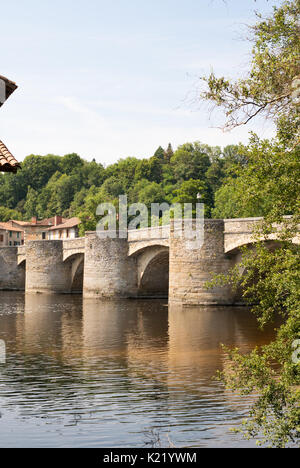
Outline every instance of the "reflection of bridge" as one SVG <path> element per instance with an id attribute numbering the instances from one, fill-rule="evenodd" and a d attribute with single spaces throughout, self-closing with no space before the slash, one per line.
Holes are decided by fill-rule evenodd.
<path id="1" fill-rule="evenodd" d="M 95 232 L 88 232 L 85 238 L 68 240 L 30 241 L 25 246 L 4 248 L 0 248 L 0 289 L 24 289 L 28 292 L 66 293 L 83 291 L 85 297 L 111 298 L 148 296 L 152 297 L 169 296 L 169 301 L 187 304 L 233 304 L 237 299 L 228 286 L 206 290 L 205 284 L 212 274 L 226 272 L 240 260 L 239 246 L 253 243 L 252 229 L 259 219 L 216 220 L 204 220 L 204 241 L 201 248 L 189 250 L 184 239 L 177 236 L 173 228 L 168 226 L 130 231 L 127 239 L 100 239 Z M 272 244 L 276 243 L 276 234 L 272 234 L 267 240 Z M 299 237 L 293 240 L 299 244 Z"/>

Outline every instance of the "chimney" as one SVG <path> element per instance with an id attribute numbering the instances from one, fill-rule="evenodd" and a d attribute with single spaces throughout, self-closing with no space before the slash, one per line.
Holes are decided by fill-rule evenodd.
<path id="1" fill-rule="evenodd" d="M 54 217 L 54 226 L 56 226 L 62 224 L 62 217 L 57 215 Z"/>
<path id="2" fill-rule="evenodd" d="M 35 216 L 34 215 L 31 219 L 31 223 L 33 224 L 37 224 L 37 217 Z"/>

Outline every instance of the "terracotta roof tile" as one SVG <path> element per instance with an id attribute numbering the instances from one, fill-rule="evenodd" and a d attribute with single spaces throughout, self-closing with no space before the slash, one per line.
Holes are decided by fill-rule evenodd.
<path id="1" fill-rule="evenodd" d="M 0 139 L 0 171 L 3 172 L 15 172 L 20 168 L 20 164 L 18 162 L 9 151 L 2 141 Z"/>
<path id="2" fill-rule="evenodd" d="M 55 217 L 50 217 L 52 218 L 48 218 L 38 221 L 37 222 L 38 225 L 49 226 L 51 225 L 52 227 L 55 223 Z M 63 223 L 67 221 L 67 218 L 61 218 Z"/>
<path id="3" fill-rule="evenodd" d="M 15 223 L 21 225 L 19 226 L 27 225 L 28 223 L 27 221 L 15 220 L 10 220 L 9 223 Z"/>
<path id="4" fill-rule="evenodd" d="M 12 231 L 21 232 L 24 231 L 20 228 L 13 227 L 9 222 L 0 222 L 0 229 L 1 229 Z"/>
<path id="5" fill-rule="evenodd" d="M 80 224 L 81 222 L 79 218 L 75 217 L 74 217 L 67 220 L 63 223 L 59 225 L 55 226 L 52 226 L 52 227 L 47 230 L 49 231 L 59 229 L 71 228 L 76 226 Z"/>
<path id="6" fill-rule="evenodd" d="M 52 218 L 46 218 L 42 220 L 37 220 L 37 222 L 35 223 L 28 221 L 10 220 L 13 222 L 20 225 L 21 226 L 42 227 L 40 226 L 50 227 L 54 226 L 55 221 L 55 217 L 50 217 Z M 68 221 L 67 218 L 62 218 L 63 223 L 67 221 Z"/>

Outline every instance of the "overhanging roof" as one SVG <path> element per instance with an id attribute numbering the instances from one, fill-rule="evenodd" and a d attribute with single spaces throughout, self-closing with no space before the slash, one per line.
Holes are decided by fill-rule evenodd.
<path id="1" fill-rule="evenodd" d="M 0 172 L 17 172 L 17 170 L 21 167 L 17 160 L 14 157 L 7 148 L 1 140 L 0 141 Z"/>
<path id="2" fill-rule="evenodd" d="M 16 90 L 18 86 L 12 81 L 5 77 L 0 75 L 0 80 L 4 81 L 5 85 L 5 100 L 7 100 L 12 93 Z M 2 103 L 0 99 L 0 108 L 3 104 L 3 101 Z"/>

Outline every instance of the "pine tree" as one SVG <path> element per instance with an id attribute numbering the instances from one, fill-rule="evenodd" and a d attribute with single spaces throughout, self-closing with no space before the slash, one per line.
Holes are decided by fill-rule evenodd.
<path id="1" fill-rule="evenodd" d="M 156 151 L 155 150 L 154 157 L 155 157 L 161 160 L 164 160 L 165 156 L 165 152 L 164 150 L 160 145 Z"/>
<path id="2" fill-rule="evenodd" d="M 164 157 L 167 162 L 170 162 L 171 159 L 174 154 L 171 143 L 170 142 L 167 149 L 164 153 Z"/>

